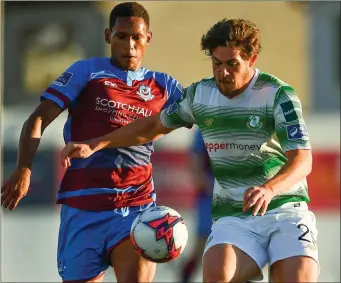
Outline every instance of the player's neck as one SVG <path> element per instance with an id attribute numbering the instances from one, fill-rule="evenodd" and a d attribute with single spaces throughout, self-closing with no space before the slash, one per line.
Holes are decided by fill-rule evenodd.
<path id="1" fill-rule="evenodd" d="M 110 61 L 113 66 L 118 69 L 125 72 L 130 71 L 135 72 L 133 71 L 138 71 L 141 67 L 141 62 L 138 63 L 134 69 L 128 69 L 121 66 L 115 59 L 111 58 L 110 57 Z"/>

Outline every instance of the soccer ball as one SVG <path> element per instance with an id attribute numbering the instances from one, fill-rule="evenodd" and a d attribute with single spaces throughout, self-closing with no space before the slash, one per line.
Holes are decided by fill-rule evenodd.
<path id="1" fill-rule="evenodd" d="M 141 256 L 153 262 L 160 263 L 168 262 L 178 258 L 185 248 L 188 238 L 188 233 L 187 226 L 179 213 L 173 209 L 165 206 L 155 206 L 147 209 L 137 216 L 132 225 L 130 234 L 134 247 Z"/>

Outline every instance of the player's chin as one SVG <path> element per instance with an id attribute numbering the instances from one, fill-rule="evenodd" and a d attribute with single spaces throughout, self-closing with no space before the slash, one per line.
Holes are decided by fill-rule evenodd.
<path id="1" fill-rule="evenodd" d="M 136 70 L 138 68 L 138 64 L 139 62 L 138 58 L 134 57 L 126 57 L 124 58 L 123 58 L 121 62 L 120 61 L 120 65 L 125 69 L 130 70 Z"/>
<path id="2" fill-rule="evenodd" d="M 220 92 L 225 95 L 229 95 L 233 90 L 233 87 L 230 85 L 224 84 L 220 84 L 219 87 Z"/>

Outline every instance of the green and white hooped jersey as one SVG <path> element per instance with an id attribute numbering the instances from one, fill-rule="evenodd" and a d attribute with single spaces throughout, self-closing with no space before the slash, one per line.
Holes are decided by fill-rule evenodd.
<path id="1" fill-rule="evenodd" d="M 212 168 L 215 178 L 212 212 L 213 220 L 225 216 L 238 216 L 249 215 L 252 211 L 242 213 L 242 201 L 245 190 L 252 186 L 260 186 L 276 175 L 287 160 L 284 152 L 296 149 L 310 149 L 309 137 L 302 113 L 301 103 L 293 88 L 272 75 L 257 70 L 247 90 L 235 98 L 229 99 L 222 95 L 218 89 L 214 78 L 204 79 L 188 87 L 179 101 L 171 105 L 161 113 L 161 120 L 164 126 L 171 128 L 177 128 L 192 124 L 197 124 L 203 136 L 210 159 Z M 289 192 L 276 196 L 268 206 L 268 210 L 276 208 L 287 202 L 305 201 L 309 202 L 307 183 L 306 178 L 291 188 Z"/>

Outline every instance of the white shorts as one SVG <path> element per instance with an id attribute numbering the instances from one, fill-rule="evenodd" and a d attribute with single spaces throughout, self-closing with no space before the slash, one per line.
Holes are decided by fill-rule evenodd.
<path id="1" fill-rule="evenodd" d="M 313 258 L 318 264 L 317 230 L 316 225 L 316 221 L 314 213 L 308 210 L 308 206 L 304 201 L 297 203 L 287 203 L 280 207 L 269 211 L 263 216 L 250 216 L 243 218 L 229 216 L 218 219 L 212 226 L 212 231 L 207 241 L 204 253 L 213 246 L 220 244 L 230 244 L 237 247 L 247 254 L 256 262 L 260 269 L 264 268 L 266 264 L 270 265 L 280 260 L 295 256 L 307 256 Z"/>

